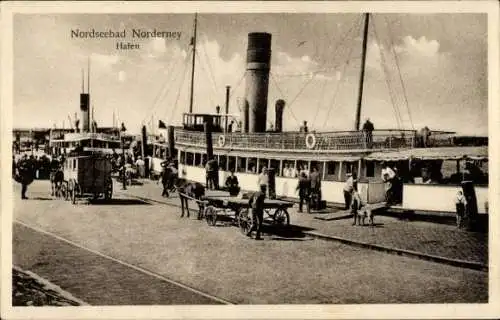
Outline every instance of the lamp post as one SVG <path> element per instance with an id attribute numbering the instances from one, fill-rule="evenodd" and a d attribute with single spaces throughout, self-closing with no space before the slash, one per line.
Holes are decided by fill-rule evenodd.
<path id="1" fill-rule="evenodd" d="M 125 127 L 123 122 L 121 125 L 120 136 L 120 138 L 122 150 L 122 168 L 121 172 L 122 178 L 122 190 L 127 190 L 126 184 L 125 165 L 126 164 L 125 157 L 125 150 L 123 132 L 125 131 Z"/>

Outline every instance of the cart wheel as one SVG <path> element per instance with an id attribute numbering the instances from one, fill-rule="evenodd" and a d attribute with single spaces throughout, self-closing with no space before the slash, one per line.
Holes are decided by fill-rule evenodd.
<path id="1" fill-rule="evenodd" d="M 206 206 L 204 210 L 205 219 L 206 219 L 208 225 L 215 226 L 217 221 L 217 214 L 216 209 L 212 206 Z"/>
<path id="2" fill-rule="evenodd" d="M 274 223 L 275 225 L 284 226 L 288 226 L 290 221 L 290 218 L 288 213 L 286 209 L 282 208 L 277 208 L 273 216 Z"/>
<path id="3" fill-rule="evenodd" d="M 105 189 L 105 193 L 104 194 L 105 200 L 111 200 L 113 191 L 113 184 L 111 178 L 109 178 L 106 185 Z"/>
<path id="4" fill-rule="evenodd" d="M 250 230 L 251 226 L 251 219 L 249 216 L 249 210 L 247 209 L 243 209 L 239 212 L 238 217 L 238 222 L 240 230 L 242 234 L 246 235 L 249 230 Z"/>

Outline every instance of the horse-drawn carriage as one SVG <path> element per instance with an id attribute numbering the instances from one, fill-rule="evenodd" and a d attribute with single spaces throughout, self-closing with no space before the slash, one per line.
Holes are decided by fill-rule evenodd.
<path id="1" fill-rule="evenodd" d="M 95 199 L 102 197 L 107 200 L 112 199 L 113 188 L 113 184 L 111 176 L 112 170 L 112 166 L 111 159 L 101 154 L 93 153 L 71 155 L 64 161 L 63 168 L 64 178 L 68 197 L 74 205 L 77 198 L 82 197 L 89 196 Z"/>

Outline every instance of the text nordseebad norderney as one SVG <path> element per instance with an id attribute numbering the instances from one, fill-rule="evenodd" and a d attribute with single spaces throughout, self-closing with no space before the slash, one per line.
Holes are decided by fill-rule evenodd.
<path id="1" fill-rule="evenodd" d="M 72 29 L 71 32 L 71 38 L 90 39 L 113 38 L 120 39 L 115 43 L 116 50 L 132 50 L 141 48 L 140 44 L 133 41 L 136 40 L 154 38 L 169 38 L 175 40 L 179 40 L 181 36 L 181 32 L 177 31 L 159 31 L 155 29 L 151 30 L 137 29 L 132 29 L 128 30 L 124 29 L 119 31 L 108 30 L 100 31 L 93 29 L 88 30 Z M 124 41 L 128 36 L 130 41 Z"/>
<path id="2" fill-rule="evenodd" d="M 181 31 L 160 31 L 156 29 L 151 30 L 137 29 L 133 29 L 127 30 L 125 29 L 116 31 L 112 30 L 98 30 L 92 29 L 88 30 L 72 29 L 71 32 L 71 37 L 74 38 L 127 38 L 129 35 L 132 38 L 140 39 L 155 38 L 172 38 L 176 40 L 179 40 L 181 36 Z"/>

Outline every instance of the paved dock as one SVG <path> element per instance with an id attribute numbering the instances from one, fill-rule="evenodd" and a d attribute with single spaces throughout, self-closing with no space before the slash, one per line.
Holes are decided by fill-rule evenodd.
<path id="1" fill-rule="evenodd" d="M 375 226 L 352 226 L 352 217 L 348 212 L 334 208 L 329 208 L 320 213 L 298 213 L 296 204 L 289 212 L 291 219 L 291 224 L 303 230 L 308 234 L 326 239 L 341 241 L 347 243 L 358 244 L 375 249 L 382 249 L 392 250 L 397 254 L 419 255 L 423 258 L 428 258 L 435 261 L 442 257 L 442 262 L 480 269 L 487 269 L 488 261 L 488 234 L 457 229 L 457 226 L 426 221 L 405 220 L 390 216 L 379 215 L 375 217 Z M 177 194 L 173 194 L 168 198 L 161 196 L 161 184 L 148 180 L 143 180 L 141 185 L 133 185 L 124 190 L 118 185 L 115 191 L 119 194 L 124 194 L 169 205 L 180 206 L 180 202 Z M 320 220 L 325 216 L 329 216 L 329 221 Z"/>
<path id="2" fill-rule="evenodd" d="M 381 218 L 376 221 L 385 225 L 375 228 L 350 226 L 350 219 L 341 219 L 326 223 L 309 215 L 290 210 L 292 226 L 283 229 L 264 226 L 263 241 L 255 241 L 241 234 L 237 228 L 223 224 L 213 227 L 195 216 L 180 218 L 179 197 L 162 198 L 160 186 L 147 181 L 141 186 L 133 186 L 124 191 L 115 183 L 115 193 L 111 201 L 88 202 L 82 199 L 74 206 L 71 202 L 50 198 L 48 181 L 35 181 L 28 189 L 28 200 L 20 200 L 19 185 L 15 183 L 13 242 L 13 263 L 23 269 L 31 271 L 76 297 L 92 305 L 117 305 L 132 304 L 153 305 L 225 303 L 244 304 L 318 304 L 385 303 L 485 303 L 489 297 L 487 272 L 370 250 L 338 241 L 325 241 L 318 239 L 313 233 L 327 233 L 320 226 L 334 225 L 352 234 L 373 232 L 378 242 L 379 232 L 393 225 Z"/>

